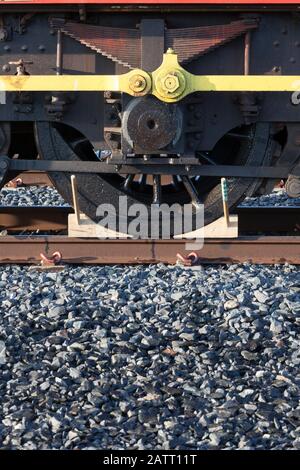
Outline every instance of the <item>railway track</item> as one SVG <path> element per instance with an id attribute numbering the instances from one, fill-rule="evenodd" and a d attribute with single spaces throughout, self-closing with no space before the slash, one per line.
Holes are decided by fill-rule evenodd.
<path id="1" fill-rule="evenodd" d="M 104 240 L 67 237 L 68 217 L 73 211 L 72 207 L 34 206 L 27 207 L 17 206 L 7 206 L 0 209 L 0 229 L 2 233 L 0 240 L 0 263 L 38 264 L 41 260 L 41 253 L 45 253 L 47 257 L 58 250 L 62 255 L 63 263 L 78 264 L 136 264 L 163 263 L 174 264 L 177 260 L 177 254 L 187 255 L 184 240 Z M 241 263 L 246 262 L 267 264 L 282 263 L 300 264 L 300 207 L 250 207 L 242 206 L 237 209 L 239 220 L 239 239 L 207 239 L 202 249 L 197 252 L 199 263 Z M 43 172 L 32 171 L 21 173 L 11 186 L 50 186 L 51 182 L 47 174 Z"/>
<path id="2" fill-rule="evenodd" d="M 5 207 L 0 207 L 0 230 L 5 230 L 10 233 L 41 231 L 67 231 L 68 225 L 68 215 L 74 212 L 72 207 L 64 206 L 32 206 L 28 207 L 18 206 L 7 206 Z M 300 207 L 250 207 L 242 206 L 237 208 L 237 212 L 239 217 L 239 228 L 240 234 L 264 232 L 289 233 L 291 234 L 300 232 Z"/>
<path id="3" fill-rule="evenodd" d="M 0 264 L 14 263 L 27 264 L 38 264 L 41 260 L 41 252 L 50 257 L 52 253 L 59 251 L 62 255 L 63 263 L 74 264 L 138 264 L 161 263 L 174 264 L 177 260 L 178 253 L 184 256 L 188 255 L 185 246 L 185 240 L 105 240 L 82 238 L 70 238 L 66 236 L 68 215 L 72 212 L 72 208 L 68 207 L 2 207 L 0 213 L 0 227 L 4 234 L 0 239 Z M 236 239 L 206 239 L 203 248 L 197 252 L 197 263 L 239 263 L 248 262 L 262 264 L 286 263 L 300 264 L 300 212 L 298 207 L 279 208 L 273 207 L 240 207 L 238 211 L 239 215 L 239 228 L 240 236 Z M 38 234 L 46 231 L 48 234 Z"/>
<path id="4" fill-rule="evenodd" d="M 7 264 L 15 263 L 24 264 L 36 264 L 41 262 L 41 252 L 48 256 L 58 251 L 62 254 L 62 262 L 69 264 L 147 264 L 158 263 L 175 264 L 178 258 L 177 254 L 187 255 L 184 240 L 105 240 L 74 238 L 69 238 L 65 236 L 33 235 L 29 236 L 5 236 L 0 238 L 0 264 Z M 207 263 L 224 264 L 249 262 L 255 264 L 300 264 L 300 236 L 294 236 L 283 237 L 277 236 L 249 236 L 236 239 L 207 239 L 202 249 L 197 252 L 198 258 L 197 263 Z"/>
<path id="5" fill-rule="evenodd" d="M 46 172 L 38 171 L 28 171 L 20 173 L 17 178 L 15 178 L 10 181 L 7 186 L 13 187 L 16 186 L 16 187 L 21 186 L 53 186 L 52 182 Z"/>

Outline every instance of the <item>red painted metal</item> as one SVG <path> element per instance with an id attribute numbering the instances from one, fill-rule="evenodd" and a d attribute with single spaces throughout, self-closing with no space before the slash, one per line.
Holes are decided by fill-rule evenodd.
<path id="1" fill-rule="evenodd" d="M 83 0 L 76 2 L 73 0 L 0 0 L 0 5 L 3 4 L 75 4 L 73 3 L 88 4 L 118 5 L 125 4 L 130 5 L 139 4 L 137 5 L 146 4 L 184 4 L 219 5 L 228 5 L 226 6 L 242 4 L 243 5 L 282 5 L 282 6 L 290 4 L 291 5 L 300 4 L 300 0 L 228 0 L 170 0 L 101 0 Z"/>

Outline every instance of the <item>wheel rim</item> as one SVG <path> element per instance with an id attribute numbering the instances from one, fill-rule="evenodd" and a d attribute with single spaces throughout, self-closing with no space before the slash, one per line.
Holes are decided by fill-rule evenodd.
<path id="1" fill-rule="evenodd" d="M 85 174 L 77 174 L 79 203 L 81 211 L 94 220 L 98 221 L 96 214 L 97 207 L 101 204 L 108 203 L 113 205 L 118 210 L 119 197 L 126 195 L 128 207 L 140 201 L 148 206 L 153 202 L 153 186 L 146 181 L 144 176 L 139 178 L 130 176 Z M 204 163 L 229 163 L 228 159 L 232 154 L 232 149 L 236 148 L 231 164 L 258 165 L 269 162 L 272 155 L 272 141 L 269 124 L 259 122 L 259 124 L 234 130 L 220 140 L 211 154 L 200 155 Z M 219 179 L 209 178 L 175 178 L 172 182 L 161 187 L 159 177 L 155 177 L 155 184 L 161 191 L 160 203 L 172 204 L 176 202 L 183 204 L 190 203 L 193 196 L 197 195 L 199 200 L 195 202 L 203 202 L 205 207 L 205 225 L 209 224 L 222 215 L 223 206 Z M 79 134 L 63 126 L 56 126 L 46 122 L 35 124 L 35 135 L 40 157 L 49 160 L 86 160 L 97 159 L 89 142 Z M 259 186 L 260 180 L 244 178 L 235 179 L 231 178 L 228 182 L 228 199 L 230 208 L 238 204 L 246 195 L 250 195 Z M 51 173 L 49 175 L 57 189 L 66 201 L 72 205 L 72 196 L 69 173 Z"/>

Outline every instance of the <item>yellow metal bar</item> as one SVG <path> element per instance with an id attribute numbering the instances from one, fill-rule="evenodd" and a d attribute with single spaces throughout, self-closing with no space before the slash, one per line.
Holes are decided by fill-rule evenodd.
<path id="1" fill-rule="evenodd" d="M 108 90 L 113 91 L 127 91 L 128 85 L 128 74 L 119 76 L 79 75 L 41 75 L 5 76 L 0 76 L 0 91 L 17 92 L 25 91 L 29 92 L 36 91 L 51 91 L 55 92 L 62 91 L 104 91 Z"/>
<path id="2" fill-rule="evenodd" d="M 122 75 L 32 75 L 26 75 L 0 76 L 0 91 L 15 92 L 21 92 L 46 91 L 50 92 L 69 91 L 121 91 L 136 96 L 147 94 L 151 89 L 151 78 L 149 74 L 141 70 L 137 69 Z"/>
<path id="3" fill-rule="evenodd" d="M 54 92 L 65 91 L 117 91 L 127 93 L 133 96 L 144 96 L 151 93 L 162 101 L 171 103 L 176 102 L 193 92 L 291 92 L 300 91 L 300 76 L 242 75 L 205 75 L 197 76 L 190 73 L 181 67 L 174 52 L 170 50 L 164 55 L 162 65 L 155 71 L 150 73 L 137 69 L 122 75 L 26 75 L 0 76 L 0 91 L 15 92 L 25 91 L 29 92 L 40 91 Z"/>
<path id="4" fill-rule="evenodd" d="M 0 76 L 0 91 L 17 92 L 25 91 L 29 92 L 38 91 L 104 91 L 123 91 L 131 94 L 135 94 L 128 88 L 127 81 L 127 74 L 118 76 L 84 75 L 62 75 L 58 76 L 54 75 L 6 76 Z M 189 93 L 200 91 L 208 92 L 213 91 L 224 92 L 233 91 L 240 92 L 244 91 L 255 92 L 285 92 L 300 91 L 300 76 L 273 76 L 215 75 L 195 76 L 190 74 Z"/>
<path id="5" fill-rule="evenodd" d="M 233 91 L 240 92 L 244 91 L 255 92 L 289 92 L 300 91 L 300 76 L 282 76 L 238 75 L 223 76 L 221 75 L 210 75 L 206 76 L 192 76 L 190 83 L 190 90 L 197 91 L 201 90 L 204 91 Z"/>

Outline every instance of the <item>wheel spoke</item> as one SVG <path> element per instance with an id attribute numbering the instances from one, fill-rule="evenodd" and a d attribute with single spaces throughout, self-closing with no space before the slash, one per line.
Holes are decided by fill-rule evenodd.
<path id="1" fill-rule="evenodd" d="M 179 191 L 181 188 L 178 177 L 177 175 L 173 175 L 172 178 L 172 183 L 176 191 Z"/>
<path id="2" fill-rule="evenodd" d="M 217 165 L 217 163 L 209 157 L 209 156 L 202 152 L 199 152 L 200 157 L 201 157 L 209 163 L 213 165 Z"/>
<path id="3" fill-rule="evenodd" d="M 139 191 L 143 192 L 145 190 L 147 181 L 147 176 L 146 174 L 142 174 L 140 177 L 139 181 L 139 185 L 138 187 Z"/>
<path id="4" fill-rule="evenodd" d="M 161 176 L 159 175 L 153 175 L 153 204 L 155 204 L 160 205 L 161 203 L 162 188 L 161 185 Z"/>
<path id="5" fill-rule="evenodd" d="M 181 177 L 184 185 L 187 191 L 191 198 L 192 205 L 196 208 L 197 208 L 202 204 L 202 200 L 200 198 L 197 190 L 190 177 L 183 175 Z"/>
<path id="6" fill-rule="evenodd" d="M 124 189 L 129 190 L 134 179 L 135 175 L 134 174 L 130 174 L 126 176 L 125 180 L 123 185 Z"/>
<path id="7" fill-rule="evenodd" d="M 237 133 L 229 132 L 227 135 L 234 138 L 242 140 L 242 139 L 251 140 L 251 137 L 249 135 L 241 134 Z"/>

